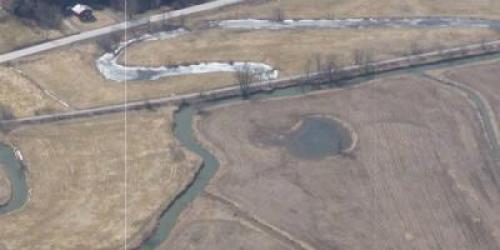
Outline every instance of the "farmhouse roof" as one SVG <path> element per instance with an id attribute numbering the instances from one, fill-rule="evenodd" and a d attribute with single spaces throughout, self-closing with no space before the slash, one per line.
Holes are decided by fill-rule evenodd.
<path id="1" fill-rule="evenodd" d="M 79 15 L 86 11 L 90 11 L 92 10 L 90 6 L 81 4 L 78 4 L 74 5 L 71 9 L 75 14 Z"/>

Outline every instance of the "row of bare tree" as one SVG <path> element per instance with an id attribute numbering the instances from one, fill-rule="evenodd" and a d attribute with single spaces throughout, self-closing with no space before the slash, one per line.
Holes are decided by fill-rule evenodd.
<path id="1" fill-rule="evenodd" d="M 330 55 L 324 56 L 320 54 L 315 54 L 307 60 L 304 65 L 304 75 L 305 83 L 309 83 L 313 77 L 315 78 L 332 82 L 339 78 L 340 70 L 342 66 L 339 61 L 336 55 Z M 251 87 L 258 79 L 259 72 L 255 72 L 247 65 L 245 65 L 235 72 L 235 78 L 239 86 L 243 97 L 247 97 L 251 91 Z M 352 58 L 354 64 L 360 66 L 367 74 L 372 67 L 370 67 L 373 61 L 373 57 L 370 51 L 362 49 L 357 49 L 353 51 Z"/>

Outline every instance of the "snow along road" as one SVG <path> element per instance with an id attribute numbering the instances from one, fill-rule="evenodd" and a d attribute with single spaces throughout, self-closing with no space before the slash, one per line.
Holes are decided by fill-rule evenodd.
<path id="1" fill-rule="evenodd" d="M 78 42 L 98 37 L 118 31 L 122 31 L 128 28 L 132 28 L 147 24 L 171 19 L 177 17 L 184 16 L 200 12 L 211 10 L 245 1 L 246 0 L 216 0 L 207 3 L 193 6 L 183 9 L 168 12 L 143 18 L 137 20 L 133 20 L 82 33 L 65 37 L 51 41 L 7 53 L 0 55 L 0 64 L 27 56 L 46 51 Z"/>

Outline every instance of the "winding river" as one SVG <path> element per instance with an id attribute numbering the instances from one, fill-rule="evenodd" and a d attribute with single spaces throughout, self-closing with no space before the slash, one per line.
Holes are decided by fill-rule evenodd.
<path id="1" fill-rule="evenodd" d="M 4 144 L 0 144 L 0 158 L 1 166 L 3 166 L 6 174 L 11 183 L 12 189 L 12 197 L 10 201 L 5 205 L 0 207 L 0 215 L 8 213 L 16 210 L 20 208 L 24 205 L 28 198 L 28 189 L 25 177 L 25 172 L 21 162 L 17 159 L 16 154 L 14 149 Z"/>

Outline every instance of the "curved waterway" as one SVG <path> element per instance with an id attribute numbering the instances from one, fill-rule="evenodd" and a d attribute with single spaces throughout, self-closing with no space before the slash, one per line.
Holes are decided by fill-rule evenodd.
<path id="1" fill-rule="evenodd" d="M 219 164 L 217 160 L 203 145 L 199 144 L 193 133 L 193 116 L 197 113 L 196 109 L 190 106 L 183 106 L 179 110 L 174 116 L 175 128 L 175 136 L 185 148 L 199 155 L 203 160 L 203 165 L 200 171 L 195 178 L 192 184 L 173 201 L 161 217 L 157 228 L 151 237 L 144 242 L 141 248 L 143 250 L 150 249 L 154 249 L 167 239 L 169 234 L 174 227 L 179 216 L 184 209 L 195 199 L 202 193 L 205 187 L 210 181 L 217 171 Z M 418 66 L 411 68 L 403 69 L 367 76 L 357 77 L 353 79 L 343 81 L 341 86 L 347 86 L 360 84 L 373 79 L 411 73 L 412 74 L 421 74 L 428 70 L 455 66 L 493 59 L 500 59 L 500 54 L 495 54 L 432 64 L 433 65 Z M 250 97 L 254 100 L 278 97 L 301 95 L 308 92 L 320 90 L 316 87 L 312 87 L 296 86 L 264 93 L 260 93 Z M 211 106 L 229 102 L 237 102 L 242 100 L 239 96 L 238 97 L 211 102 Z M 337 88 L 338 85 L 332 84 L 324 84 L 319 88 L 326 89 Z"/>
<path id="2" fill-rule="evenodd" d="M 8 179 L 11 183 L 12 191 L 12 197 L 10 201 L 5 205 L 0 207 L 0 215 L 8 213 L 20 208 L 24 205 L 27 200 L 28 196 L 28 189 L 26 181 L 25 176 L 24 168 L 20 162 L 16 157 L 14 150 L 10 147 L 2 144 L 0 144 L 0 167 L 3 167 Z"/>
<path id="3" fill-rule="evenodd" d="M 183 28 L 175 30 L 144 35 L 140 37 L 131 39 L 120 44 L 116 50 L 105 54 L 96 60 L 96 67 L 106 79 L 120 82 L 125 81 L 148 80 L 154 81 L 164 77 L 213 73 L 244 71 L 249 71 L 259 80 L 270 80 L 278 78 L 279 72 L 273 66 L 258 62 L 203 62 L 195 64 L 175 65 L 170 65 L 154 67 L 121 65 L 117 61 L 123 50 L 132 44 L 149 41 L 170 39 L 191 33 Z M 392 18 L 375 18 L 304 20 L 287 20 L 281 21 L 248 19 L 215 21 L 210 23 L 211 27 L 226 29 L 246 30 L 251 29 L 270 29 L 274 30 L 300 28 L 312 29 L 316 28 L 333 29 L 386 28 L 437 28 L 441 27 L 460 28 L 489 28 L 496 29 L 500 28 L 500 21 L 476 18 L 456 17 L 428 17 Z"/>

